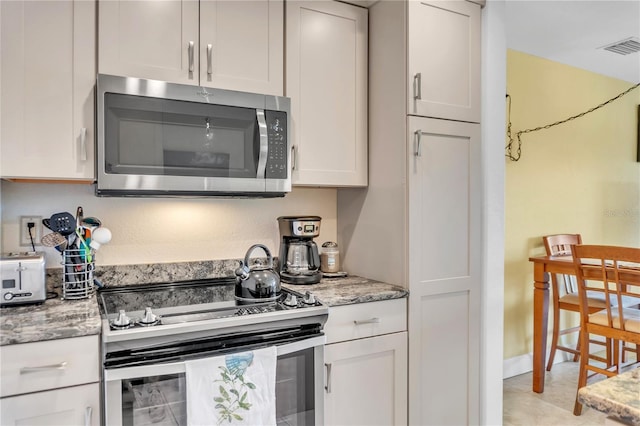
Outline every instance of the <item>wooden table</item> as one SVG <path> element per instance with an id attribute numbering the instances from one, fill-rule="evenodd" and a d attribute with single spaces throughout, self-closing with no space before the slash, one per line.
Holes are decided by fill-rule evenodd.
<path id="1" fill-rule="evenodd" d="M 541 256 L 528 258 L 533 263 L 534 271 L 534 336 L 533 359 L 533 391 L 539 393 L 544 392 L 545 370 L 545 363 L 547 343 L 549 299 L 550 278 L 550 274 L 554 273 L 575 275 L 575 269 L 572 256 Z"/>

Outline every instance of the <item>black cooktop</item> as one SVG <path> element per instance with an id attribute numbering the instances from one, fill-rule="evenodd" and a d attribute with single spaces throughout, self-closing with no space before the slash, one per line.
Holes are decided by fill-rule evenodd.
<path id="1" fill-rule="evenodd" d="M 164 325 L 238 316 L 251 315 L 279 311 L 303 310 L 316 306 L 322 306 L 321 302 L 305 303 L 304 296 L 296 292 L 283 288 L 277 301 L 261 302 L 258 298 L 254 304 L 239 303 L 235 298 L 235 278 L 217 278 L 211 279 L 156 283 L 114 287 L 104 287 L 98 290 L 98 301 L 102 317 L 112 324 L 122 310 L 133 320 L 132 326 L 143 325 L 138 322 L 144 315 L 145 308 L 151 308 L 154 314 L 160 317 L 159 325 Z M 292 305 L 287 298 L 296 295 L 296 300 Z"/>

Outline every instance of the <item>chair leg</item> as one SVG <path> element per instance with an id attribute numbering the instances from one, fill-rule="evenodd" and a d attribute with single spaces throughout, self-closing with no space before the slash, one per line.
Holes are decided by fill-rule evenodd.
<path id="1" fill-rule="evenodd" d="M 552 342 L 549 357 L 546 370 L 551 371 L 555 356 L 557 348 L 559 336 L 559 310 L 555 305 L 554 307 L 553 325 L 553 329 Z"/>
<path id="2" fill-rule="evenodd" d="M 580 350 L 581 338 L 581 334 L 582 333 L 578 332 L 578 337 L 576 347 L 576 351 L 578 351 L 578 353 L 574 354 L 573 362 L 577 362 L 579 360 L 580 356 L 579 352 Z"/>
<path id="3" fill-rule="evenodd" d="M 578 400 L 578 392 L 582 387 L 586 386 L 587 380 L 587 364 L 589 360 L 588 344 L 583 344 L 581 347 L 580 366 L 578 384 L 575 401 L 573 414 L 576 416 L 580 416 L 582 411 L 582 404 Z M 580 334 L 580 338 L 582 342 L 589 342 L 589 337 L 587 332 L 583 329 L 581 329 Z"/>

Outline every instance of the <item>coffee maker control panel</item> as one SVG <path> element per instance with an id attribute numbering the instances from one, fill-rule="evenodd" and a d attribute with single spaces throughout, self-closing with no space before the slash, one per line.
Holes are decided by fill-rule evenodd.
<path id="1" fill-rule="evenodd" d="M 294 235 L 300 237 L 315 237 L 319 236 L 319 229 L 320 227 L 318 221 L 294 221 L 292 224 L 292 230 Z"/>

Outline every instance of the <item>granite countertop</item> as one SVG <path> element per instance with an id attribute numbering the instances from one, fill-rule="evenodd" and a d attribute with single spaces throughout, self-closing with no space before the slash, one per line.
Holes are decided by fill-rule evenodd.
<path id="1" fill-rule="evenodd" d="M 62 300 L 57 290 L 58 298 L 48 299 L 43 304 L 4 307 L 0 309 L 0 346 L 14 344 L 93 335 L 99 334 L 101 330 L 101 319 L 95 295 L 87 299 L 73 300 Z"/>
<path id="2" fill-rule="evenodd" d="M 408 296 L 408 290 L 401 287 L 373 280 L 358 276 L 349 276 L 341 278 L 323 278 L 320 283 L 309 285 L 297 285 L 282 283 L 284 287 L 304 294 L 306 291 L 310 291 L 322 302 L 330 306 L 336 306 L 360 303 L 379 301 L 391 299 L 403 298 Z"/>
<path id="3" fill-rule="evenodd" d="M 99 334 L 101 330 L 101 318 L 95 295 L 87 299 L 76 300 L 48 299 L 43 304 L 5 307 L 0 309 L 0 346 L 5 345 L 83 336 Z M 234 275 L 233 271 L 239 265 L 237 260 L 210 261 L 140 265 L 97 266 L 95 276 L 105 286 L 123 286 L 143 283 L 229 277 Z M 357 276 L 349 276 L 340 278 L 325 278 L 320 283 L 311 285 L 294 285 L 283 283 L 285 287 L 301 293 L 312 291 L 318 299 L 329 306 L 336 306 L 408 297 L 408 291 L 401 287 Z M 61 269 L 49 269 L 47 273 L 47 286 L 50 291 L 60 292 L 59 284 L 62 280 Z"/>
<path id="4" fill-rule="evenodd" d="M 640 426 L 640 368 L 635 369 L 609 378 L 581 388 L 578 393 L 578 400 L 587 406 L 602 412 L 623 422 L 632 425 Z"/>

